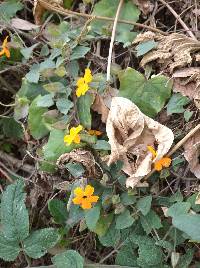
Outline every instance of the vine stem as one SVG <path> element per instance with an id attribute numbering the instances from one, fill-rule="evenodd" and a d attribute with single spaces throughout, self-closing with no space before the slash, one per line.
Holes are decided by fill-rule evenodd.
<path id="1" fill-rule="evenodd" d="M 108 59 L 107 72 L 107 79 L 108 83 L 110 81 L 111 71 L 111 67 L 112 57 L 113 47 L 115 39 L 117 24 L 119 17 L 120 13 L 124 0 L 120 0 L 117 10 L 114 21 L 112 32 L 110 44 L 109 51 Z"/>
<path id="2" fill-rule="evenodd" d="M 200 130 L 200 124 L 199 124 L 194 128 L 181 140 L 171 149 L 167 155 L 168 156 L 170 156 L 176 152 L 187 140 L 191 137 L 199 130 Z M 146 180 L 157 170 L 153 169 L 148 175 L 144 177 L 144 180 Z"/>

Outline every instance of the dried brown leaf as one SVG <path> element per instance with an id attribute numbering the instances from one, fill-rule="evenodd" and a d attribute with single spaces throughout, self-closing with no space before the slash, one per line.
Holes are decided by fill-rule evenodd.
<path id="1" fill-rule="evenodd" d="M 144 15 L 148 15 L 149 13 L 153 11 L 154 5 L 148 0 L 133 0 L 133 3 L 137 5 L 139 8 L 144 14 Z"/>
<path id="2" fill-rule="evenodd" d="M 194 173 L 195 176 L 200 179 L 200 131 L 199 129 L 184 145 L 184 156 L 187 161 L 188 161 L 191 172 Z"/>
<path id="3" fill-rule="evenodd" d="M 152 163 L 162 158 L 169 150 L 173 142 L 174 136 L 171 130 L 143 114 L 136 105 L 126 98 L 116 97 L 112 101 L 111 106 L 106 125 L 106 130 L 110 145 L 111 145 L 111 154 L 108 163 L 109 165 L 117 160 L 121 160 L 124 162 L 123 171 L 130 176 L 126 182 L 126 186 L 134 188 L 141 179 L 150 172 Z M 155 147 L 157 146 L 157 157 L 152 161 L 152 155 L 147 148 L 148 145 Z"/>
<path id="4" fill-rule="evenodd" d="M 29 21 L 18 18 L 12 18 L 11 23 L 12 27 L 13 27 L 17 29 L 28 31 L 33 30 L 38 28 L 39 26 L 29 22 Z"/>
<path id="5" fill-rule="evenodd" d="M 108 116 L 109 110 L 104 101 L 103 97 L 98 94 L 96 94 L 94 102 L 92 106 L 91 105 L 92 110 L 97 112 L 97 113 L 101 115 L 101 118 L 102 122 L 106 122 Z"/>

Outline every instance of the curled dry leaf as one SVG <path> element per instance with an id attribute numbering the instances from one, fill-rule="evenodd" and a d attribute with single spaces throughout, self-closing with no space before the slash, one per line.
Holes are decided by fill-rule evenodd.
<path id="1" fill-rule="evenodd" d="M 200 130 L 198 130 L 184 145 L 184 156 L 187 161 L 188 161 L 191 172 L 194 173 L 195 176 L 200 179 Z"/>
<path id="2" fill-rule="evenodd" d="M 18 18 L 12 18 L 11 23 L 12 27 L 13 27 L 17 29 L 28 31 L 33 30 L 38 28 L 39 26 L 29 22 L 29 21 Z"/>
<path id="3" fill-rule="evenodd" d="M 130 176 L 126 182 L 126 186 L 134 188 L 141 179 L 150 172 L 152 163 L 166 155 L 172 144 L 174 139 L 174 136 L 171 130 L 143 114 L 136 105 L 126 98 L 116 97 L 112 101 L 111 106 L 106 125 L 107 136 L 108 136 L 111 147 L 111 154 L 108 163 L 109 165 L 117 160 L 121 160 L 124 162 L 123 171 Z M 155 147 L 157 150 L 157 155 L 153 161 L 152 159 L 152 154 L 147 148 L 148 145 Z"/>
<path id="4" fill-rule="evenodd" d="M 103 97 L 98 94 L 96 94 L 94 102 L 92 106 L 91 105 L 92 110 L 97 112 L 97 113 L 101 115 L 101 119 L 103 123 L 105 123 L 107 119 L 109 111 L 108 107 L 105 104 Z"/>
<path id="5" fill-rule="evenodd" d="M 58 158 L 57 163 L 56 163 L 59 168 L 63 169 L 65 168 L 65 164 L 70 162 L 74 162 L 82 164 L 85 168 L 87 172 L 87 177 L 97 177 L 101 174 L 96 166 L 96 162 L 92 153 L 89 151 L 84 150 L 80 149 L 75 149 L 70 152 L 71 153 L 66 153 L 62 155 Z"/>
<path id="6" fill-rule="evenodd" d="M 144 14 L 144 15 L 148 15 L 149 13 L 153 11 L 154 5 L 148 0 L 133 0 L 133 3 L 137 5 L 139 8 Z"/>
<path id="7" fill-rule="evenodd" d="M 198 53 L 200 50 L 200 42 L 196 41 L 191 38 L 186 36 L 187 35 L 181 34 L 173 33 L 167 36 L 163 36 L 160 34 L 150 32 L 146 32 L 146 33 L 138 35 L 134 41 L 133 44 L 141 43 L 147 41 L 153 40 L 157 42 L 157 48 L 145 54 L 140 63 L 141 66 L 143 67 L 150 62 L 155 61 L 159 64 L 162 71 L 169 68 L 169 71 L 172 73 L 174 69 L 184 67 L 191 63 L 195 58 L 195 53 Z"/>

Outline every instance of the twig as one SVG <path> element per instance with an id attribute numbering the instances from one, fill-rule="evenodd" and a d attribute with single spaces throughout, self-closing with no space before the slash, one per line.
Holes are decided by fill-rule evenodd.
<path id="1" fill-rule="evenodd" d="M 171 149 L 167 155 L 168 156 L 170 156 L 176 152 L 187 140 L 191 137 L 199 130 L 200 130 L 200 124 L 199 124 L 193 129 L 181 140 Z M 144 177 L 144 180 L 146 180 L 157 170 L 153 169 L 148 175 Z"/>
<path id="2" fill-rule="evenodd" d="M 1 174 L 11 183 L 13 183 L 13 180 L 8 176 L 6 172 L 4 172 L 4 170 L 0 168 L 0 174 Z"/>
<path id="3" fill-rule="evenodd" d="M 57 7 L 58 6 L 54 6 L 48 3 L 44 0 L 38 0 L 39 3 L 46 9 L 52 11 L 54 11 L 60 14 L 65 16 L 69 15 L 82 17 L 89 18 L 93 18 L 97 20 L 112 21 L 114 21 L 114 18 L 101 16 L 96 16 L 77 12 L 62 8 L 61 6 Z M 139 28 L 144 28 L 152 31 L 157 32 L 163 35 L 168 35 L 168 33 L 166 33 L 154 27 L 153 27 L 127 20 L 123 20 L 119 19 L 118 22 L 131 25 L 136 26 Z"/>
<path id="4" fill-rule="evenodd" d="M 170 5 L 163 0 L 159 0 L 161 3 L 165 5 L 174 16 L 179 22 L 182 26 L 188 33 L 193 40 L 197 41 L 196 37 L 195 36 L 185 23 L 176 12 Z"/>
<path id="5" fill-rule="evenodd" d="M 109 50 L 108 60 L 107 71 L 107 80 L 109 83 L 110 79 L 111 67 L 112 58 L 112 54 L 113 48 L 115 37 L 117 24 L 119 17 L 120 13 L 124 0 L 120 0 L 117 10 L 113 25 L 112 33 L 111 38 Z"/>

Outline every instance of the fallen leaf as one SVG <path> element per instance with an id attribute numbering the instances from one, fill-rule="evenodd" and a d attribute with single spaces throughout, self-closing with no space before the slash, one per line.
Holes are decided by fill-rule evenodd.
<path id="1" fill-rule="evenodd" d="M 170 71 L 172 73 L 174 69 L 184 67 L 192 63 L 195 57 L 195 53 L 198 53 L 200 50 L 200 42 L 196 41 L 189 37 L 183 34 L 173 33 L 164 37 L 160 34 L 149 32 L 145 32 L 147 33 L 142 33 L 137 36 L 133 43 L 133 44 L 137 44 L 142 42 L 147 41 L 153 40 L 157 42 L 157 48 L 145 54 L 140 63 L 141 66 L 143 67 L 150 62 L 155 61 L 159 64 L 162 71 L 165 69 Z"/>
<path id="2" fill-rule="evenodd" d="M 200 130 L 198 130 L 184 145 L 184 156 L 187 161 L 188 161 L 190 170 L 196 177 L 200 179 Z"/>
<path id="3" fill-rule="evenodd" d="M 58 158 L 57 163 L 56 163 L 59 168 L 64 169 L 66 168 L 65 165 L 70 162 L 82 164 L 85 168 L 87 172 L 86 175 L 88 177 L 93 177 L 91 178 L 99 177 L 99 171 L 96 165 L 96 162 L 93 155 L 90 151 L 88 151 L 81 149 L 75 149 L 70 152 L 71 153 L 66 153 L 62 155 Z"/>
<path id="4" fill-rule="evenodd" d="M 12 28 L 13 27 L 17 29 L 28 31 L 33 30 L 38 28 L 39 26 L 29 22 L 29 21 L 18 18 L 13 18 L 11 21 Z"/>
<path id="5" fill-rule="evenodd" d="M 144 14 L 144 15 L 148 15 L 149 13 L 153 11 L 154 5 L 148 0 L 133 0 L 133 3 L 137 5 L 139 8 Z"/>
<path id="6" fill-rule="evenodd" d="M 160 159 L 166 155 L 172 144 L 174 139 L 174 136 L 171 130 L 143 114 L 135 104 L 126 98 L 120 97 L 115 97 L 112 101 L 111 106 L 106 125 L 106 130 L 110 145 L 111 145 L 111 154 L 108 163 L 109 165 L 115 161 L 120 160 L 124 162 L 123 171 L 130 176 L 126 182 L 126 186 L 134 188 L 141 179 L 150 172 L 152 163 Z M 148 145 L 155 147 L 157 146 L 157 155 L 152 161 L 152 155 L 147 148 Z"/>
<path id="7" fill-rule="evenodd" d="M 101 96 L 98 94 L 96 94 L 95 99 L 92 106 L 91 105 L 92 110 L 97 112 L 97 113 L 101 115 L 101 118 L 102 122 L 106 123 L 109 111 L 108 107 L 106 106 L 102 96 Z"/>

